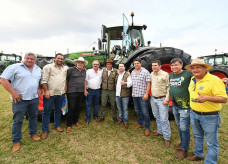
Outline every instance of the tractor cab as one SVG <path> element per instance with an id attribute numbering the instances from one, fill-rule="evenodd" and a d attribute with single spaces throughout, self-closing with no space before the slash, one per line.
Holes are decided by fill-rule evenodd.
<path id="1" fill-rule="evenodd" d="M 142 30 L 147 28 L 147 26 L 145 25 L 134 25 L 133 22 L 131 26 L 128 21 L 128 20 L 124 14 L 123 15 L 123 25 L 102 25 L 101 36 L 101 40 L 100 44 L 101 44 L 99 47 L 106 52 L 107 58 L 111 58 L 117 65 L 120 63 L 125 61 L 132 52 L 140 48 L 145 46 Z"/>
<path id="2" fill-rule="evenodd" d="M 0 73 L 2 73 L 6 67 L 12 64 L 21 62 L 22 58 L 21 56 L 14 54 L 8 54 L 0 53 Z"/>
<path id="3" fill-rule="evenodd" d="M 201 57 L 199 58 L 203 58 L 206 64 L 209 64 L 213 66 L 217 66 L 221 65 L 220 66 L 224 65 L 228 65 L 228 53 L 223 53 L 225 54 L 220 54 L 210 55 Z"/>

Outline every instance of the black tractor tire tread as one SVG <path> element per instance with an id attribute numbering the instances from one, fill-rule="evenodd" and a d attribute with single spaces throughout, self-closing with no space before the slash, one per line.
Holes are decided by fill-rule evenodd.
<path id="1" fill-rule="evenodd" d="M 226 66 L 215 66 L 210 70 L 208 71 L 211 73 L 213 73 L 218 72 L 224 74 L 228 79 L 228 67 Z"/>

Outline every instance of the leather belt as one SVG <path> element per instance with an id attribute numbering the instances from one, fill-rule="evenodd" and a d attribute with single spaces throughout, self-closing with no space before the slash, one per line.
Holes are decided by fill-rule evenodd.
<path id="1" fill-rule="evenodd" d="M 158 99 L 160 99 L 166 97 L 166 96 L 154 97 L 153 95 L 153 98 Z"/>
<path id="2" fill-rule="evenodd" d="M 194 110 L 192 111 L 199 115 L 218 115 L 219 113 L 219 111 L 209 112 L 199 112 Z"/>
<path id="3" fill-rule="evenodd" d="M 88 90 L 94 90 L 92 91 L 101 90 L 99 89 L 94 89 L 88 88 Z"/>

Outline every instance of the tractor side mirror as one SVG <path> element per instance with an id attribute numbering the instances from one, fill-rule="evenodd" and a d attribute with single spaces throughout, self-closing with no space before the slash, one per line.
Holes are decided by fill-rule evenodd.
<path id="1" fill-rule="evenodd" d="M 98 50 L 101 50 L 102 48 L 102 43 L 100 38 L 98 38 Z"/>
<path id="2" fill-rule="evenodd" d="M 107 28 L 104 24 L 103 26 L 102 24 L 101 35 L 102 42 L 107 42 L 106 38 Z"/>

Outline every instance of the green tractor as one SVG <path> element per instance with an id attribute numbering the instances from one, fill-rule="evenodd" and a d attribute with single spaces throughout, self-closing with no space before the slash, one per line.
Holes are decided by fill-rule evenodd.
<path id="1" fill-rule="evenodd" d="M 182 59 L 184 63 L 184 66 L 191 62 L 191 56 L 183 51 L 179 49 L 168 47 L 159 48 L 149 46 L 150 40 L 146 46 L 143 35 L 143 30 L 147 29 L 147 25 L 142 25 L 134 24 L 133 20 L 134 14 L 132 11 L 131 15 L 133 23 L 129 24 L 128 20 L 123 13 L 123 25 L 102 25 L 101 32 L 101 39 L 98 39 L 98 50 L 93 49 L 93 51 L 89 51 L 72 53 L 65 55 L 66 57 L 65 63 L 69 66 L 75 65 L 74 64 L 73 60 L 78 58 L 80 56 L 84 57 L 89 63 L 86 67 L 91 69 L 93 60 L 99 60 L 102 66 L 104 66 L 104 61 L 110 57 L 115 63 L 117 67 L 119 63 L 124 63 L 127 69 L 130 71 L 132 70 L 133 66 L 132 64 L 134 59 L 138 57 L 142 59 L 142 66 L 149 70 L 151 73 L 151 62 L 156 59 L 160 60 L 162 64 L 162 69 L 168 72 L 170 72 L 169 62 L 174 58 L 178 57 Z"/>
<path id="2" fill-rule="evenodd" d="M 0 53 L 0 75 L 5 69 L 5 68 L 12 64 L 21 62 L 22 58 L 21 56 L 14 54 L 8 54 Z"/>
<path id="3" fill-rule="evenodd" d="M 215 52 L 215 55 L 211 55 L 199 57 L 199 58 L 204 59 L 205 63 L 208 64 L 212 65 L 213 67 L 214 68 L 209 71 L 212 74 L 217 76 L 222 79 L 224 78 L 228 78 L 228 53 L 220 54 L 216 54 Z"/>

